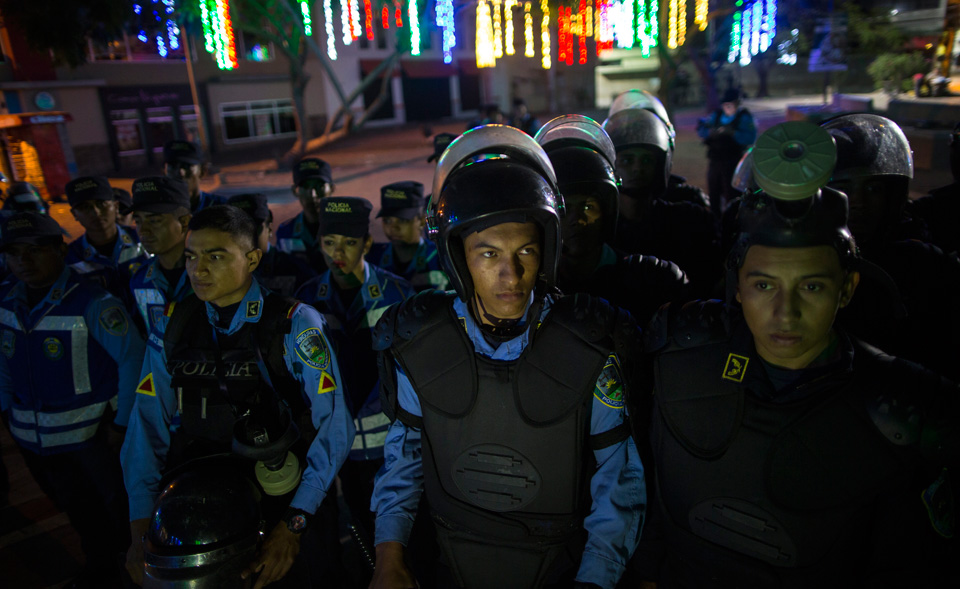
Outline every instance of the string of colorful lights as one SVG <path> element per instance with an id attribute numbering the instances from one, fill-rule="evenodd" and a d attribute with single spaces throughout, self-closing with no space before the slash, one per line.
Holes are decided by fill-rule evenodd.
<path id="1" fill-rule="evenodd" d="M 649 56 L 659 42 L 659 0 L 567 0 L 570 4 L 557 6 L 556 25 L 557 61 L 569 65 L 588 62 L 587 38 L 592 38 L 597 56 L 614 46 L 625 49 L 638 47 L 643 56 Z M 533 0 L 478 0 L 476 8 L 476 61 L 478 67 L 494 67 L 496 60 L 516 53 L 514 11 L 523 8 L 524 57 L 536 57 Z M 371 0 L 340 0 L 340 23 L 334 21 L 333 0 L 322 0 L 327 58 L 337 60 L 335 25 L 340 24 L 340 41 L 349 46 L 363 35 L 369 42 L 374 40 L 374 10 L 379 10 L 382 29 L 390 29 L 391 19 L 397 28 L 403 28 L 403 0 L 381 0 L 376 9 Z M 753 57 L 769 49 L 776 36 L 777 0 L 736 0 L 727 61 L 747 66 Z M 197 0 L 203 29 L 204 49 L 213 54 L 220 69 L 237 68 L 236 46 L 231 18 L 230 0 Z M 424 16 L 420 7 L 433 5 L 434 23 L 441 35 L 443 61 L 451 64 L 457 41 L 453 0 L 439 0 L 423 3 L 418 0 L 406 0 L 406 10 L 409 21 L 411 55 L 421 55 L 421 23 Z M 666 0 L 666 43 L 671 50 L 680 47 L 687 41 L 688 4 L 692 5 L 693 26 L 702 31 L 706 29 L 709 16 L 709 0 Z M 173 16 L 177 0 L 151 0 L 153 18 L 161 28 L 157 33 L 157 27 L 142 28 L 137 38 L 144 43 L 155 42 L 159 54 L 164 57 L 181 46 L 181 31 Z M 543 69 L 552 68 L 551 26 L 552 18 L 548 0 L 540 0 L 540 58 Z M 294 0 L 300 4 L 304 34 L 312 35 L 311 0 Z M 146 15 L 147 0 L 134 0 L 133 7 L 135 15 Z M 363 2 L 363 19 L 359 14 Z"/>

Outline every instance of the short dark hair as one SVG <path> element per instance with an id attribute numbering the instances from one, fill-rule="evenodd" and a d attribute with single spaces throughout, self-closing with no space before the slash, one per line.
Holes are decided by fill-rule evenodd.
<path id="1" fill-rule="evenodd" d="M 215 205 L 201 210 L 194 214 L 189 222 L 188 229 L 194 231 L 205 229 L 215 229 L 231 235 L 236 242 L 247 242 L 251 249 L 256 247 L 258 234 L 256 222 L 244 211 L 240 208 L 228 205 Z"/>

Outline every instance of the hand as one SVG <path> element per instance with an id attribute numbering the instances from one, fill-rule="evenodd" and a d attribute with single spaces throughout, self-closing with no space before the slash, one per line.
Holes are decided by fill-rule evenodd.
<path id="1" fill-rule="evenodd" d="M 404 546 L 398 542 L 384 542 L 376 546 L 376 564 L 373 577 L 368 589 L 415 589 L 419 587 L 412 573 L 406 565 L 404 559 Z"/>
<path id="2" fill-rule="evenodd" d="M 142 540 L 147 531 L 149 524 L 149 518 L 130 521 L 131 539 L 131 544 L 127 551 L 125 567 L 133 582 L 137 585 L 143 585 L 144 567 L 144 556 Z"/>
<path id="3" fill-rule="evenodd" d="M 256 558 L 241 574 L 241 578 L 245 579 L 253 573 L 260 573 L 254 588 L 259 589 L 283 578 L 292 566 L 300 548 L 300 536 L 292 532 L 287 528 L 286 523 L 281 521 L 276 525 L 262 545 Z"/>

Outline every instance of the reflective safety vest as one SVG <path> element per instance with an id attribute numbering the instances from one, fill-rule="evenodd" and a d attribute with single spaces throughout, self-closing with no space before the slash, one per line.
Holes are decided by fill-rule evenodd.
<path id="1" fill-rule="evenodd" d="M 96 433 L 107 403 L 116 404 L 118 377 L 116 363 L 102 346 L 90 335 L 85 312 L 93 294 L 85 284 L 68 284 L 60 303 L 50 306 L 46 314 L 32 326 L 26 327 L 15 312 L 6 306 L 0 308 L 0 339 L 10 370 L 12 401 L 9 426 L 13 436 L 22 447 L 42 455 L 53 454 L 76 449 L 90 441 Z"/>

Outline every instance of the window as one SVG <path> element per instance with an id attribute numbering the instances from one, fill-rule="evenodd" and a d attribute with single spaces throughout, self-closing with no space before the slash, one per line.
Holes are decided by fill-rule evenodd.
<path id="1" fill-rule="evenodd" d="M 238 103 L 222 103 L 219 108 L 223 138 L 226 143 L 230 143 L 268 139 L 293 135 L 296 131 L 294 110 L 291 100 L 267 100 Z"/>
<path id="2" fill-rule="evenodd" d="M 126 110 L 114 110 L 109 113 L 115 138 L 117 143 L 119 155 L 124 156 L 135 155 L 144 153 L 143 140 L 138 112 L 135 108 Z"/>

